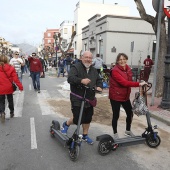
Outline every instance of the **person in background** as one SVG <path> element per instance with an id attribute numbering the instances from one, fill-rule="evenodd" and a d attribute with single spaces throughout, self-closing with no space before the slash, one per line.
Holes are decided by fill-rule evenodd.
<path id="1" fill-rule="evenodd" d="M 41 57 L 39 58 L 42 65 L 43 72 L 43 76 L 42 74 L 41 78 L 45 78 L 45 74 L 44 69 L 45 63 L 43 57 Z"/>
<path id="2" fill-rule="evenodd" d="M 62 73 L 64 78 L 64 58 L 61 56 L 58 62 L 58 76 L 56 77 L 60 77 L 61 72 Z"/>
<path id="3" fill-rule="evenodd" d="M 102 59 L 101 59 L 99 54 L 96 54 L 96 58 L 93 60 L 92 64 L 97 70 L 100 75 L 100 71 L 103 66 L 104 63 Z"/>
<path id="4" fill-rule="evenodd" d="M 149 56 L 148 54 L 147 59 L 145 59 L 143 63 L 144 65 L 144 81 L 148 82 L 151 71 L 152 65 L 154 65 L 153 61 L 150 59 L 150 54 Z"/>
<path id="5" fill-rule="evenodd" d="M 20 91 L 23 91 L 23 87 L 21 83 L 18 78 L 15 68 L 9 64 L 8 58 L 4 55 L 0 55 L 0 117 L 2 122 L 6 121 L 5 120 L 5 97 L 7 97 L 9 110 L 10 110 L 10 117 L 13 118 L 14 116 L 14 109 L 13 94 L 14 90 L 13 89 L 12 82 L 13 82 L 18 86 Z"/>
<path id="6" fill-rule="evenodd" d="M 14 66 L 15 69 L 18 77 L 21 83 L 22 83 L 22 75 L 21 66 L 24 66 L 24 63 L 22 59 L 20 57 L 19 59 L 19 54 L 17 51 L 14 53 L 14 57 L 10 60 L 10 64 L 13 66 Z"/>
<path id="7" fill-rule="evenodd" d="M 21 66 L 21 70 L 23 76 L 24 75 L 26 71 L 25 70 L 25 58 L 22 54 L 21 57 L 19 58 L 21 58 L 23 62 L 23 66 Z"/>
<path id="8" fill-rule="evenodd" d="M 37 92 L 40 93 L 40 76 L 44 75 L 43 74 L 43 70 L 42 65 L 39 59 L 36 55 L 36 53 L 32 53 L 32 57 L 28 57 L 28 60 L 30 64 L 30 70 L 33 86 L 35 91 L 39 91 Z"/>
<path id="9" fill-rule="evenodd" d="M 115 139 L 119 138 L 118 132 L 117 131 L 117 127 L 120 111 L 121 104 L 125 111 L 127 116 L 126 121 L 126 128 L 125 135 L 130 137 L 134 136 L 134 135 L 131 130 L 131 125 L 133 116 L 132 107 L 130 100 L 131 87 L 138 87 L 147 84 L 145 81 L 141 83 L 132 81 L 132 73 L 131 69 L 127 64 L 128 57 L 127 55 L 123 53 L 119 53 L 117 56 L 116 60 L 116 64 L 112 70 L 111 73 L 110 79 L 109 96 L 110 101 L 112 109 L 113 114 L 112 123 L 113 130 L 114 136 Z"/>
<path id="10" fill-rule="evenodd" d="M 65 63 L 67 74 L 69 74 L 70 68 L 70 67 L 73 63 L 73 60 L 68 54 L 65 59 Z"/>
<path id="11" fill-rule="evenodd" d="M 92 53 L 89 51 L 85 51 L 81 57 L 81 62 L 72 65 L 68 77 L 68 83 L 70 83 L 71 92 L 76 94 L 80 96 L 83 96 L 84 92 L 85 91 L 78 87 L 84 85 L 88 86 L 91 88 L 95 87 L 98 91 L 102 91 L 102 81 L 97 71 L 93 66 L 92 68 Z M 86 102 L 85 105 L 83 112 L 82 121 L 81 121 L 83 129 L 83 135 L 82 139 L 88 143 L 89 144 L 93 144 L 93 140 L 88 136 L 88 133 L 94 110 L 93 106 Z M 71 124 L 77 124 L 78 122 L 81 105 L 81 100 L 77 97 L 71 94 L 70 93 L 70 98 L 71 102 L 73 117 L 71 118 L 67 121 L 63 123 L 63 130 L 60 131 L 64 134 L 66 134 L 68 130 L 68 129 Z M 93 90 L 87 89 L 86 94 L 86 98 L 90 100 L 94 100 L 95 94 Z"/>
<path id="12" fill-rule="evenodd" d="M 44 67 L 45 73 L 47 71 L 47 67 L 48 63 L 46 59 L 44 59 Z"/>

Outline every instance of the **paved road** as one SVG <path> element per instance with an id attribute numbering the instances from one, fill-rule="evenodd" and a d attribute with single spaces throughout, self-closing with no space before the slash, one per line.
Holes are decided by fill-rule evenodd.
<path id="1" fill-rule="evenodd" d="M 96 170 L 126 170 L 124 169 L 131 170 L 143 170 L 152 169 L 156 170 L 161 169 L 168 170 L 170 166 L 169 159 L 170 154 L 169 145 L 164 142 L 162 146 L 154 150 L 145 145 L 134 146 L 130 147 L 120 148 L 116 151 L 104 157 L 100 156 L 97 152 L 97 142 L 95 142 L 93 146 L 83 143 L 81 149 L 79 158 L 77 162 L 72 162 L 69 158 L 67 148 L 64 148 L 57 140 L 50 137 L 49 130 L 51 123 L 53 119 L 63 122 L 66 118 L 58 113 L 54 112 L 53 108 L 50 107 L 47 102 L 48 99 L 55 99 L 68 98 L 67 92 L 62 91 L 60 86 L 67 78 L 58 78 L 51 76 L 46 76 L 46 78 L 41 80 L 41 93 L 39 94 L 33 91 L 31 81 L 26 74 L 23 80 L 24 92 L 20 94 L 18 92 L 14 95 L 15 105 L 15 117 L 12 119 L 9 118 L 9 112 L 7 108 L 7 119 L 4 125 L 0 123 L 0 170 L 63 170 L 67 169 L 72 170 L 87 170 L 91 169 Z M 95 123 L 93 123 L 90 129 L 90 133 L 93 139 L 98 135 L 105 133 L 112 133 L 111 127 Z M 162 136 L 166 131 L 167 139 L 170 133 L 170 128 L 162 123 L 159 123 L 162 129 Z M 76 126 L 71 126 L 69 133 L 71 134 L 74 130 Z M 154 160 L 152 159 L 152 155 L 158 155 L 158 157 L 154 156 Z M 163 163 L 158 161 L 163 160 Z M 123 129 L 125 127 L 119 127 Z M 161 155 L 162 159 L 159 159 Z"/>

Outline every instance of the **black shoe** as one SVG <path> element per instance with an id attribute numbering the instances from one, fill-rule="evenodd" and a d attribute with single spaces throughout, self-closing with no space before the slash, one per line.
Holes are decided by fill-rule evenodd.
<path id="1" fill-rule="evenodd" d="M 38 90 L 38 93 L 40 93 L 40 90 Z"/>
<path id="2" fill-rule="evenodd" d="M 13 118 L 14 117 L 14 113 L 10 113 L 10 118 Z"/>

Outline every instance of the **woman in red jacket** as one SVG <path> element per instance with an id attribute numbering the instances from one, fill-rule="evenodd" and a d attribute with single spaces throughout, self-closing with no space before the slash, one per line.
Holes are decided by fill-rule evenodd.
<path id="1" fill-rule="evenodd" d="M 109 97 L 112 108 L 113 114 L 112 125 L 114 134 L 114 138 L 119 138 L 117 131 L 117 123 L 119 118 L 120 106 L 121 106 L 121 104 L 125 111 L 127 116 L 126 121 L 126 128 L 125 135 L 130 136 L 134 136 L 132 132 L 131 131 L 131 124 L 133 115 L 132 108 L 130 100 L 131 87 L 138 87 L 147 84 L 146 82 L 138 83 L 140 82 L 133 82 L 132 79 L 132 73 L 131 69 L 127 64 L 128 57 L 127 55 L 123 53 L 119 53 L 116 60 L 116 64 L 112 70 L 111 73 L 110 83 L 109 92 Z"/>
<path id="2" fill-rule="evenodd" d="M 4 55 L 1 55 L 0 58 L 0 117 L 2 122 L 6 121 L 5 120 L 5 96 L 7 96 L 8 104 L 9 102 L 10 116 L 11 118 L 14 117 L 14 111 L 13 94 L 14 90 L 13 92 L 12 82 L 13 82 L 18 86 L 20 91 L 24 90 L 23 89 L 23 87 L 19 80 L 14 67 L 10 65 L 9 64 L 8 58 Z"/>

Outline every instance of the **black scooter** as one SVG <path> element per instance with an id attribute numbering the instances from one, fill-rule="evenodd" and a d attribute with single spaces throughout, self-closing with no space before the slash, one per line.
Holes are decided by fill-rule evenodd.
<path id="1" fill-rule="evenodd" d="M 86 93 L 87 89 L 92 89 L 86 86 L 81 86 L 82 90 L 84 90 L 84 94 L 83 97 L 81 97 L 75 94 L 72 94 L 80 98 L 80 100 L 82 100 L 80 112 L 78 122 L 77 127 L 75 131 L 71 137 L 68 137 L 68 136 L 61 133 L 60 128 L 60 124 L 57 120 L 53 120 L 50 129 L 51 136 L 57 138 L 57 140 L 61 142 L 64 146 L 65 148 L 66 146 L 68 147 L 70 159 L 73 161 L 76 161 L 78 159 L 80 151 L 80 147 L 82 142 L 82 135 L 79 134 L 81 122 L 84 106 L 85 102 L 88 101 L 90 101 L 85 98 L 86 97 Z"/>
<path id="2" fill-rule="evenodd" d="M 148 112 L 146 112 L 146 118 L 148 126 L 145 130 L 141 136 L 129 137 L 121 138 L 117 139 L 113 139 L 110 135 L 106 134 L 102 135 L 96 137 L 96 141 L 99 141 L 98 146 L 98 153 L 103 156 L 108 154 L 111 150 L 113 151 L 117 149 L 118 147 L 123 146 L 128 146 L 133 145 L 142 144 L 146 142 L 146 143 L 149 147 L 154 148 L 158 147 L 160 145 L 161 141 L 160 137 L 158 136 L 158 132 L 155 132 L 154 129 L 157 129 L 157 125 L 156 125 L 152 127 L 150 117 L 150 113 Z M 145 96 L 145 101 L 147 100 L 146 93 L 152 86 L 151 87 L 151 83 L 149 89 L 144 92 Z"/>

